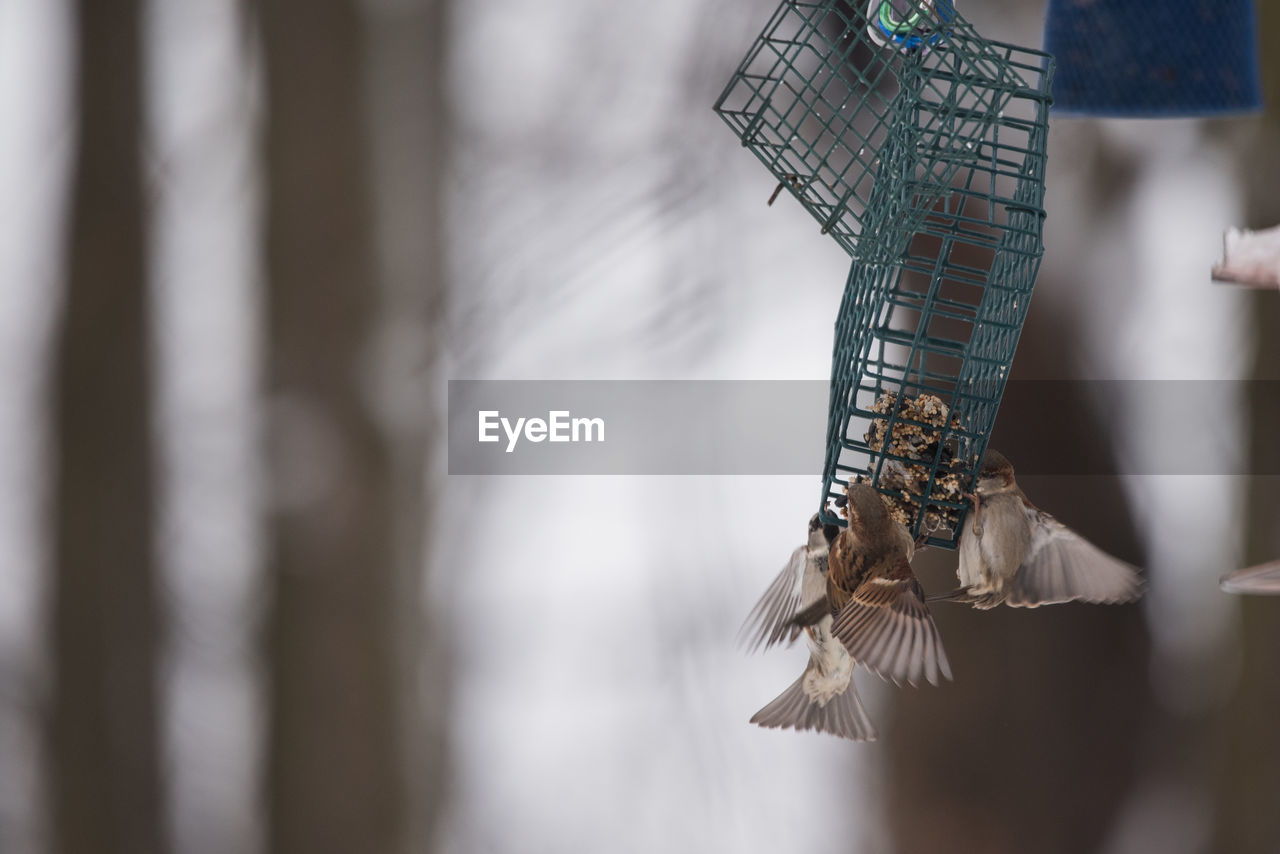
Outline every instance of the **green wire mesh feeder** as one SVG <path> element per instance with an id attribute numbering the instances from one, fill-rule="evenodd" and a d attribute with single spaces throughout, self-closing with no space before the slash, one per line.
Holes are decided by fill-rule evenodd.
<path id="1" fill-rule="evenodd" d="M 982 39 L 945 0 L 872 1 L 866 14 L 834 1 L 805 3 L 783 2 L 715 106 L 741 139 L 854 259 L 836 325 L 822 508 L 825 523 L 842 523 L 833 507 L 850 481 L 870 482 L 886 497 L 894 514 L 920 543 L 955 548 L 969 504 L 965 498 L 995 419 L 1042 257 L 1043 198 L 1052 59 L 1044 53 Z"/>
<path id="2" fill-rule="evenodd" d="M 838 498 L 851 478 L 870 482 L 888 498 L 894 513 L 919 542 L 954 548 L 969 506 L 965 497 L 993 426 L 1031 297 L 1042 254 L 1043 199 L 1052 63 L 1044 53 L 1002 45 L 997 47 L 1025 84 L 1011 95 L 988 132 L 959 158 L 950 189 L 916 226 L 886 224 L 877 246 L 891 251 L 854 260 L 836 326 L 823 500 Z M 910 151 L 885 155 L 910 161 Z"/>
<path id="3" fill-rule="evenodd" d="M 1005 104 L 1023 84 L 1005 60 L 999 47 L 981 38 L 946 0 L 904 0 L 901 20 L 885 7 L 876 19 L 900 20 L 901 35 L 892 35 L 890 25 L 869 26 L 868 16 L 841 1 L 783 2 L 722 92 L 714 107 L 741 140 L 838 243 L 851 255 L 870 249 L 880 223 L 893 222 L 910 232 L 948 188 L 964 158 L 997 120 Z M 911 162 L 886 163 L 881 151 L 893 140 L 899 150 L 915 152 Z M 893 181 L 880 180 L 889 171 Z M 869 203 L 878 193 L 879 205 Z"/>

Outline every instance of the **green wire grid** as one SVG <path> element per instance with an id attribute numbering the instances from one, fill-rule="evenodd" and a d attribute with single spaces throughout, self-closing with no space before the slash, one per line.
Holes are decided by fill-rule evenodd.
<path id="1" fill-rule="evenodd" d="M 911 233 L 946 192 L 979 140 L 986 139 L 1007 104 L 1026 85 L 999 47 L 979 36 L 946 0 L 896 0 L 898 18 L 912 18 L 918 31 L 933 32 L 930 47 L 911 49 L 881 46 L 869 33 L 866 13 L 843 2 L 787 0 L 780 5 L 714 105 L 717 112 L 764 165 L 850 255 L 884 256 L 880 226 L 890 222 L 898 227 L 894 234 Z M 888 163 L 884 156 L 886 147 L 911 156 Z"/>
<path id="2" fill-rule="evenodd" d="M 969 505 L 959 493 L 940 498 L 935 490 L 943 476 L 969 487 L 994 422 L 1027 311 L 1043 251 L 1044 182 L 1053 60 L 1045 53 L 998 43 L 989 43 L 1020 81 L 984 136 L 946 154 L 954 168 L 952 186 L 930 207 L 920 224 L 886 219 L 877 224 L 877 239 L 863 246 L 851 269 L 836 326 L 822 508 L 825 523 L 842 523 L 828 506 L 851 480 L 864 481 L 913 508 L 907 526 L 919 542 L 954 549 Z M 891 134 L 883 151 L 885 195 L 895 196 L 893 171 L 909 171 L 917 151 L 911 149 L 912 133 Z M 944 426 L 917 421 L 902 415 L 903 401 L 924 394 L 937 396 L 951 411 Z M 921 454 L 904 455 L 892 451 L 913 428 L 936 437 Z M 924 487 L 917 490 L 899 488 L 904 465 L 924 473 Z M 885 433 L 880 451 L 866 438 L 873 419 L 879 420 Z M 897 393 L 888 413 L 871 409 L 887 393 Z M 882 209 L 879 184 L 869 207 Z M 919 120 L 914 112 L 902 118 L 907 123 Z"/>

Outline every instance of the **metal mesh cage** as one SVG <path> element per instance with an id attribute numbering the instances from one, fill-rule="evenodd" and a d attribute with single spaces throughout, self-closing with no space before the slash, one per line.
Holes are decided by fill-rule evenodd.
<path id="1" fill-rule="evenodd" d="M 828 521 L 838 522 L 827 506 L 851 479 L 869 481 L 889 499 L 895 514 L 919 541 L 954 548 L 968 505 L 964 498 L 994 422 L 1042 256 L 1043 195 L 1052 62 L 1047 54 L 1008 45 L 989 43 L 1019 80 L 983 135 L 935 156 L 953 178 L 917 223 L 887 219 L 877 224 L 875 240 L 866 241 L 852 266 L 836 326 L 823 502 Z M 889 136 L 882 157 L 889 170 L 910 171 L 915 153 L 910 132 Z M 918 122 L 931 107 L 923 102 L 901 117 L 904 123 Z M 880 208 L 879 185 L 869 207 Z M 885 194 L 894 195 L 893 181 L 886 180 Z"/>
<path id="2" fill-rule="evenodd" d="M 868 26 L 868 14 L 841 1 L 783 1 L 728 83 L 714 107 L 743 142 L 849 254 L 884 254 L 884 247 L 860 237 L 881 237 L 880 224 L 896 224 L 896 235 L 913 232 L 950 185 L 980 141 L 989 137 L 1007 103 L 1026 85 L 1005 49 L 980 37 L 947 0 L 894 0 L 893 4 L 871 3 L 873 19 L 910 22 L 898 28 L 906 35 L 892 37 L 883 25 Z"/>

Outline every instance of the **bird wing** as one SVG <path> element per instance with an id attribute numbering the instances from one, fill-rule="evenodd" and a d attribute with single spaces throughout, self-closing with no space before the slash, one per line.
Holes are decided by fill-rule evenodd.
<path id="1" fill-rule="evenodd" d="M 1247 594 L 1280 595 L 1280 560 L 1278 560 L 1234 571 L 1222 579 L 1221 588 L 1224 592 Z"/>
<path id="2" fill-rule="evenodd" d="M 1030 607 L 1078 600 L 1095 603 L 1120 603 L 1137 599 L 1143 591 L 1143 582 L 1136 568 L 1107 554 L 1048 514 L 1033 508 L 1027 509 L 1031 524 L 1031 546 L 1023 565 L 1011 584 L 1006 602 L 1013 607 Z"/>
<path id="3" fill-rule="evenodd" d="M 951 680 L 951 670 L 934 621 L 925 601 L 924 593 L 911 568 L 909 560 L 903 554 L 883 572 L 874 573 L 860 584 L 835 618 L 832 631 L 844 644 L 853 659 L 885 678 L 900 683 L 916 684 L 921 678 L 937 685 L 939 674 Z"/>
<path id="4" fill-rule="evenodd" d="M 739 634 L 739 641 L 750 651 L 769 647 L 782 641 L 792 644 L 803 630 L 805 622 L 796 620 L 797 612 L 810 608 L 815 603 L 811 600 L 815 593 L 820 598 L 826 594 L 820 572 L 808 568 L 810 564 L 807 546 L 802 546 L 794 550 L 788 562 L 767 589 L 745 620 Z M 817 576 L 816 582 L 811 576 Z"/>

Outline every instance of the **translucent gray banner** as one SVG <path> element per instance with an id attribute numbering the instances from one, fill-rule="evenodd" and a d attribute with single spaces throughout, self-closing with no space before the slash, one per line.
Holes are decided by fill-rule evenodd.
<path id="1" fill-rule="evenodd" d="M 829 387 L 825 381 L 454 381 L 448 383 L 448 461 L 450 474 L 820 475 L 824 456 Z M 1013 381 L 1009 382 L 991 442 L 1012 460 L 1021 475 L 1185 474 L 1280 474 L 1280 397 L 1280 381 Z M 1251 410 L 1266 424 L 1250 442 L 1244 429 Z M 1117 437 L 1135 437 L 1117 444 Z"/>
<path id="2" fill-rule="evenodd" d="M 821 470 L 824 454 L 828 385 L 820 381 L 449 381 L 449 470 L 451 474 L 812 474 Z"/>

